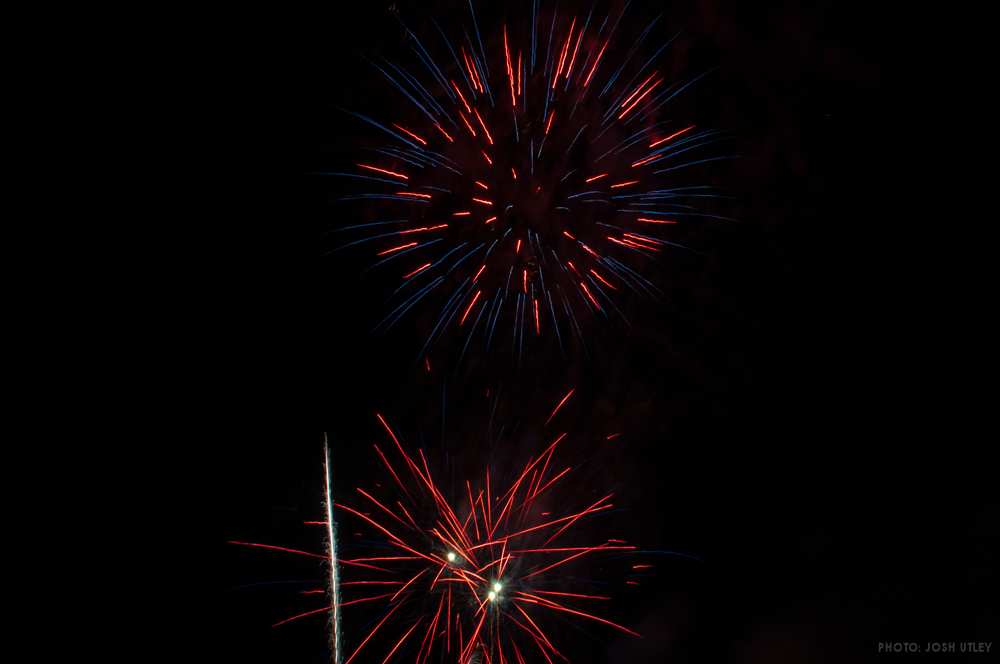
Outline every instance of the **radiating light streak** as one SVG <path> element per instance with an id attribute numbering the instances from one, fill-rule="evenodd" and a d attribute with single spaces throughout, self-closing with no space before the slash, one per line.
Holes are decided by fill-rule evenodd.
<path id="1" fill-rule="evenodd" d="M 695 125 L 691 125 L 670 135 L 666 137 L 653 142 L 647 147 L 651 148 L 655 147 L 676 137 L 681 135 L 694 128 Z"/>
<path id="2" fill-rule="evenodd" d="M 542 600 L 523 598 L 513 600 L 519 602 L 529 602 L 545 608 L 549 608 L 596 621 L 612 627 L 637 638 L 642 638 L 640 634 L 623 626 L 605 619 L 583 612 L 565 607 L 549 600 Z"/>
<path id="3" fill-rule="evenodd" d="M 460 110 L 459 115 L 472 137 L 476 137 L 477 135 L 475 130 L 471 124 L 465 116 Z"/>
<path id="4" fill-rule="evenodd" d="M 463 325 L 468 315 L 472 308 L 478 300 L 481 294 L 482 290 L 478 290 L 470 303 L 466 309 L 463 315 L 459 324 Z"/>
<path id="5" fill-rule="evenodd" d="M 575 392 L 575 387 L 569 390 L 566 395 L 562 398 L 551 412 L 545 422 L 545 425 L 548 425 L 565 404 L 572 396 Z"/>
<path id="6" fill-rule="evenodd" d="M 601 282 L 613 290 L 619 290 L 598 273 L 595 269 L 591 268 L 590 273 Z"/>
<path id="7" fill-rule="evenodd" d="M 591 79 L 603 55 L 608 44 L 608 40 L 606 40 L 593 64 L 593 65 L 583 84 L 585 88 L 588 86 Z"/>
<path id="8" fill-rule="evenodd" d="M 330 611 L 332 607 L 325 606 L 318 609 L 312 610 L 295 615 L 280 621 L 271 625 L 271 627 L 277 627 L 296 620 L 309 616 Z"/>
<path id="9" fill-rule="evenodd" d="M 388 654 L 382 662 L 382 664 L 386 664 L 406 640 L 418 625 L 422 619 L 418 619 L 400 639 Z"/>
<path id="10" fill-rule="evenodd" d="M 399 178 L 403 180 L 408 180 L 409 178 L 407 175 L 378 167 L 366 164 L 358 163 L 357 166 L 364 169 L 382 173 L 390 176 Z"/>
<path id="11" fill-rule="evenodd" d="M 238 541 L 229 541 L 228 543 L 236 545 L 258 548 L 311 557 L 323 560 L 329 560 L 328 556 L 313 553 L 285 547 L 263 544 Z"/>
<path id="12" fill-rule="evenodd" d="M 512 68 L 508 43 L 507 29 L 505 24 L 503 31 L 504 51 L 505 53 L 506 69 L 508 76 L 512 106 L 512 108 L 516 108 L 516 99 L 514 77 Z"/>
<path id="13" fill-rule="evenodd" d="M 465 109 L 467 113 L 471 113 L 472 109 L 466 100 L 460 89 L 453 79 L 450 82 L 453 88 L 457 94 Z"/>
<path id="14" fill-rule="evenodd" d="M 572 38 L 575 27 L 576 17 L 574 17 L 561 54 L 558 68 L 553 78 L 552 90 L 554 89 L 559 77 L 561 76 L 567 55 L 569 44 Z"/>
<path id="15" fill-rule="evenodd" d="M 454 143 L 454 138 L 439 124 L 435 122 L 434 125 L 439 131 L 449 142 Z"/>
<path id="16" fill-rule="evenodd" d="M 474 113 L 480 125 L 481 126 L 489 144 L 492 145 L 494 144 L 492 137 L 485 123 L 482 119 L 477 108 Z"/>
<path id="17" fill-rule="evenodd" d="M 408 248 L 417 246 L 419 243 L 415 242 L 412 242 L 390 248 L 377 253 L 378 256 L 382 256 L 394 253 Z"/>
<path id="18" fill-rule="evenodd" d="M 409 130 L 397 124 L 392 125 L 401 131 L 402 131 L 418 142 L 425 146 L 428 144 L 426 140 Z"/>
<path id="19" fill-rule="evenodd" d="M 591 302 L 598 310 L 602 310 L 600 305 L 593 296 L 590 292 L 585 283 L 579 282 L 580 287 Z"/>
<path id="20" fill-rule="evenodd" d="M 644 92 L 627 108 L 618 116 L 619 120 L 623 119 L 629 113 L 647 96 L 657 87 L 663 82 L 663 79 L 659 79 Z"/>
<path id="21" fill-rule="evenodd" d="M 633 92 L 631 95 L 622 102 L 619 108 L 624 109 L 645 87 L 657 74 L 655 71 L 647 77 Z"/>
<path id="22" fill-rule="evenodd" d="M 365 638 L 353 653 L 347 659 L 344 664 L 349 664 L 381 627 L 402 604 L 397 604 L 390 609 L 390 610 L 379 622 L 376 626 Z"/>

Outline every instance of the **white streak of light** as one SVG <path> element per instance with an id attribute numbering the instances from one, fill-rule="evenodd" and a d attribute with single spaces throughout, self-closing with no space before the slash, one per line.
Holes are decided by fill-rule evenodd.
<path id="1" fill-rule="evenodd" d="M 333 664 L 340 664 L 340 653 L 339 649 L 340 637 L 339 607 L 340 601 L 339 594 L 338 561 L 336 548 L 335 527 L 333 515 L 333 505 L 329 447 L 324 433 L 324 444 L 325 460 L 324 464 L 325 478 L 325 497 L 327 516 L 328 540 L 330 563 L 330 576 L 332 621 L 331 634 L 333 657 Z"/>

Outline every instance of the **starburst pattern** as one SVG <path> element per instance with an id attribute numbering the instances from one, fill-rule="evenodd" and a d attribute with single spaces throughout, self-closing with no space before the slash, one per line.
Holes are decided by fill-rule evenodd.
<path id="1" fill-rule="evenodd" d="M 601 491 L 598 500 L 578 500 L 589 488 L 573 483 L 574 466 L 559 461 L 571 444 L 568 433 L 550 431 L 551 441 L 505 481 L 488 466 L 479 475 L 451 483 L 445 490 L 437 479 L 424 451 L 409 452 L 384 416 L 376 414 L 385 441 L 373 444 L 373 458 L 385 473 L 381 489 L 356 487 L 350 500 L 330 500 L 327 519 L 307 523 L 328 529 L 330 546 L 328 555 L 238 540 L 235 544 L 330 560 L 344 573 L 338 583 L 335 571 L 325 586 L 303 593 L 325 596 L 327 603 L 280 620 L 275 626 L 339 610 L 378 611 L 372 627 L 362 636 L 351 638 L 345 649 L 335 637 L 335 647 L 346 656 L 344 664 L 360 661 L 433 661 L 518 663 L 569 659 L 548 625 L 554 617 L 579 621 L 640 638 L 639 633 L 607 615 L 613 599 L 607 592 L 607 578 L 601 578 L 604 590 L 595 591 L 583 580 L 587 574 L 602 576 L 593 565 L 596 559 L 642 553 L 622 538 L 603 538 L 599 542 L 575 540 L 583 522 L 608 516 L 615 493 Z M 342 523 L 352 520 L 374 538 L 369 541 L 370 552 L 347 559 L 335 555 L 333 517 Z M 545 424 L 553 423 L 576 390 L 569 390 L 554 406 Z M 626 565 L 627 573 L 642 574 L 654 566 L 648 563 Z"/>
<path id="2" fill-rule="evenodd" d="M 349 215 L 365 222 L 340 225 L 334 231 L 361 235 L 337 247 L 370 250 L 374 268 L 394 267 L 398 274 L 380 331 L 392 328 L 419 305 L 429 307 L 421 358 L 444 338 L 455 339 L 461 360 L 474 342 L 483 350 L 508 344 L 520 360 L 526 345 L 542 347 L 550 334 L 564 351 L 574 338 L 585 349 L 591 319 L 629 321 L 621 303 L 627 295 L 656 299 L 660 288 L 643 274 L 649 262 L 670 251 L 692 251 L 675 233 L 719 216 L 703 211 L 698 204 L 721 196 L 711 187 L 685 177 L 695 166 L 729 157 L 703 153 L 721 134 L 671 112 L 678 97 L 705 74 L 672 80 L 660 65 L 675 35 L 657 43 L 659 18 L 636 30 L 625 18 L 628 7 L 576 14 L 554 8 L 544 13 L 536 0 L 528 16 L 500 23 L 484 42 L 472 3 L 467 6 L 470 23 L 457 39 L 440 26 L 427 42 L 404 26 L 413 61 L 408 67 L 384 59 L 370 64 L 401 97 L 401 107 L 351 115 L 390 143 L 373 148 L 346 170 L 334 173 L 364 184 L 365 189 L 342 198 L 357 205 Z"/>

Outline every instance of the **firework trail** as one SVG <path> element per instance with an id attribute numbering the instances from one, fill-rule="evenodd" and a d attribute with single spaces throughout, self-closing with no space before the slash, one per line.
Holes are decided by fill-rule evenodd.
<path id="1" fill-rule="evenodd" d="M 417 359 L 423 359 L 445 336 L 457 340 L 461 360 L 471 347 L 486 351 L 505 344 L 520 362 L 526 346 L 543 347 L 553 337 L 563 353 L 571 342 L 587 350 L 588 320 L 628 320 L 620 304 L 627 294 L 656 299 L 661 290 L 643 274 L 649 262 L 670 251 L 692 251 L 678 239 L 701 221 L 726 218 L 703 211 L 698 205 L 720 196 L 712 187 L 685 179 L 691 168 L 728 157 L 703 152 L 721 138 L 720 132 L 671 115 L 673 101 L 708 72 L 672 81 L 659 63 L 677 34 L 658 42 L 659 16 L 638 30 L 624 20 L 628 7 L 602 14 L 596 4 L 585 14 L 568 13 L 556 6 L 543 13 L 539 0 L 532 1 L 530 14 L 497 24 L 485 42 L 471 0 L 467 6 L 469 23 L 457 40 L 435 21 L 436 33 L 422 38 L 402 24 L 413 61 L 405 66 L 381 59 L 369 64 L 401 98 L 397 108 L 370 113 L 346 112 L 389 142 L 371 149 L 346 170 L 326 173 L 365 186 L 341 200 L 361 204 L 349 214 L 357 220 L 334 231 L 358 235 L 335 248 L 370 252 L 374 261 L 369 269 L 394 268 L 399 276 L 377 331 L 387 331 L 422 307 L 428 332 Z"/>
<path id="2" fill-rule="evenodd" d="M 504 477 L 489 465 L 475 476 L 456 480 L 443 490 L 423 450 L 408 451 L 386 418 L 376 413 L 384 441 L 373 444 L 373 459 L 385 474 L 379 489 L 357 487 L 350 501 L 332 501 L 328 449 L 326 453 L 326 520 L 305 523 L 327 527 L 329 550 L 326 556 L 294 549 L 247 542 L 232 543 L 324 559 L 332 568 L 325 587 L 303 593 L 328 596 L 329 604 L 282 619 L 275 626 L 330 612 L 334 664 L 368 661 L 442 661 L 523 664 L 527 661 L 569 661 L 551 628 L 553 618 L 567 619 L 640 638 L 639 633 L 606 615 L 613 598 L 606 590 L 612 580 L 594 560 L 647 553 L 619 538 L 573 541 L 582 523 L 607 515 L 614 506 L 612 491 L 598 491 L 599 499 L 578 499 L 590 488 L 574 484 L 572 471 L 580 466 L 560 461 L 561 453 L 572 447 L 567 433 L 545 429 L 551 441 L 516 471 Z M 366 553 L 346 559 L 338 555 L 333 524 L 335 511 L 343 519 L 352 519 L 374 539 L 365 539 Z M 378 612 L 367 629 L 350 638 L 345 650 L 339 632 L 342 610 Z M 569 390 L 554 406 L 546 424 L 554 422 L 576 390 Z M 641 561 L 628 566 L 630 575 L 646 573 L 653 565 Z M 584 533 L 593 538 L 594 521 Z M 338 567 L 348 576 L 338 579 Z M 633 576 L 626 585 L 638 585 Z"/>
<path id="3" fill-rule="evenodd" d="M 328 538 L 328 554 L 330 570 L 329 587 L 331 618 L 330 634 L 331 638 L 331 650 L 333 654 L 332 664 L 340 664 L 341 660 L 340 651 L 340 591 L 336 533 L 336 523 L 334 519 L 334 503 L 332 489 L 332 470 L 328 443 L 324 434 L 324 499 L 326 514 L 326 523 Z"/>

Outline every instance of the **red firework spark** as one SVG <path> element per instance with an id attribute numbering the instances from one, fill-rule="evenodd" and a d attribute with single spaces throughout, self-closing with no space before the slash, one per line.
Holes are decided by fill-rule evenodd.
<path id="1" fill-rule="evenodd" d="M 443 29 L 425 42 L 406 29 L 418 66 L 406 69 L 387 61 L 374 65 L 406 102 L 403 107 L 355 117 L 384 132 L 392 141 L 351 172 L 333 174 L 362 180 L 373 189 L 344 198 L 366 203 L 366 222 L 339 228 L 369 233 L 343 247 L 372 243 L 376 265 L 397 265 L 401 283 L 379 329 L 388 330 L 416 306 L 437 300 L 439 311 L 421 354 L 446 335 L 462 335 L 468 343 L 478 333 L 490 348 L 498 326 L 510 325 L 514 335 L 504 335 L 522 355 L 524 340 L 554 334 L 561 348 L 569 335 L 586 344 L 581 318 L 619 316 L 627 322 L 616 301 L 626 294 L 654 296 L 659 289 L 641 273 L 645 262 L 669 248 L 687 250 L 677 234 L 686 223 L 720 216 L 699 212 L 696 204 L 718 197 L 713 188 L 680 180 L 688 167 L 729 157 L 702 157 L 700 151 L 720 138 L 718 132 L 663 116 L 669 102 L 703 76 L 671 81 L 658 64 L 666 45 L 653 42 L 657 21 L 638 27 L 623 21 L 625 9 L 576 15 L 553 8 L 542 17 L 539 2 L 532 2 L 530 17 L 494 25 L 491 40 L 483 41 L 472 4 L 464 40 L 455 45 Z M 400 244 L 397 237 L 420 230 L 422 241 Z"/>
<path id="2" fill-rule="evenodd" d="M 415 455 L 406 449 L 388 421 L 380 414 L 375 415 L 394 452 L 388 456 L 375 444 L 376 457 L 392 481 L 383 485 L 383 495 L 394 489 L 397 495 L 376 496 L 376 491 L 356 488 L 357 500 L 350 505 L 339 501 L 334 504 L 340 520 L 352 518 L 378 539 L 370 543 L 373 554 L 337 560 L 343 575 L 338 588 L 352 597 L 341 598 L 337 608 L 379 609 L 374 626 L 349 638 L 343 663 L 378 661 L 451 661 L 464 664 L 472 660 L 508 664 L 537 660 L 570 662 L 550 627 L 552 617 L 569 618 L 636 637 L 640 634 L 608 616 L 606 603 L 614 599 L 610 595 L 592 593 L 564 572 L 584 573 L 581 567 L 605 554 L 621 555 L 638 551 L 623 539 L 605 538 L 600 542 L 571 540 L 576 523 L 614 508 L 612 491 L 595 500 L 577 501 L 582 488 L 571 483 L 572 468 L 557 461 L 568 445 L 568 433 L 550 433 L 550 442 L 500 485 L 489 466 L 478 476 L 455 482 L 446 495 L 421 448 Z M 278 546 L 236 541 L 240 545 L 328 560 L 330 556 Z M 332 611 L 329 605 L 306 610 L 276 622 L 274 627 Z M 328 588 L 303 591 L 302 595 L 340 596 Z M 573 388 L 554 406 L 550 422 L 574 393 Z M 554 512 L 542 508 L 542 499 L 563 508 Z M 629 564 L 628 570 L 648 570 L 652 564 Z M 599 581 L 605 588 L 611 580 L 605 576 Z M 328 521 L 308 521 L 316 525 L 328 526 Z"/>

